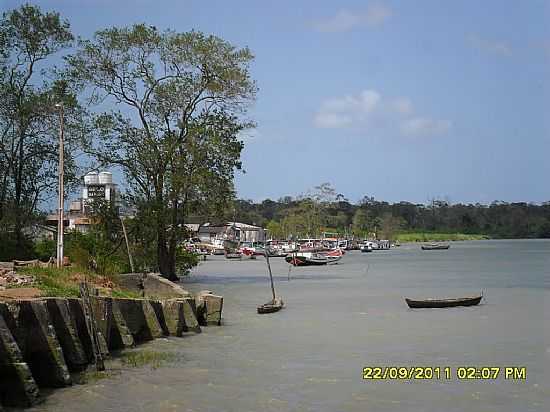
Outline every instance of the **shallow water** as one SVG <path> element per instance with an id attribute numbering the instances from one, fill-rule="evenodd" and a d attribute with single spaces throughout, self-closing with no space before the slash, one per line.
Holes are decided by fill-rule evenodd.
<path id="1" fill-rule="evenodd" d="M 277 314 L 256 315 L 256 306 L 271 298 L 265 260 L 227 261 L 222 257 L 211 257 L 200 265 L 185 282 L 185 287 L 194 291 L 208 289 L 224 296 L 224 327 L 205 327 L 203 334 L 180 338 L 161 339 L 140 347 L 177 352 L 175 362 L 158 369 L 142 368 L 92 384 L 80 385 L 55 391 L 35 411 L 452 411 L 549 411 L 550 400 L 550 241 L 485 241 L 453 243 L 449 251 L 421 251 L 418 245 L 407 245 L 392 250 L 369 253 L 348 252 L 339 264 L 325 267 L 291 268 L 281 258 L 271 258 L 278 294 L 283 297 L 287 307 Z M 362 380 L 363 366 L 451 366 L 454 376 L 448 380 Z M 454 370 L 460 366 L 519 366 L 527 368 L 527 380 L 505 380 L 502 376 L 495 380 L 457 380 Z M 482 290 L 485 298 L 480 307 L 410 310 L 402 297 L 450 297 L 476 294 Z"/>

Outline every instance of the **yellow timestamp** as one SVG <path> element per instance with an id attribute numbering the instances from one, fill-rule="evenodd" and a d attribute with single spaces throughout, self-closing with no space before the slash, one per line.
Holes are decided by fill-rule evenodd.
<path id="1" fill-rule="evenodd" d="M 494 380 L 498 379 L 513 380 L 527 380 L 527 368 L 522 366 L 461 366 L 457 367 L 445 366 L 368 366 L 363 367 L 363 380 L 449 380 L 453 379 L 462 380 Z"/>

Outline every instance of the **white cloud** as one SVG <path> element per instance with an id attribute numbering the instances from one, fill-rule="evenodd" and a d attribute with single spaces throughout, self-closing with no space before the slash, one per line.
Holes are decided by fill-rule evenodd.
<path id="1" fill-rule="evenodd" d="M 432 136 L 445 134 L 451 129 L 452 125 L 450 121 L 415 115 L 412 101 L 407 97 L 385 98 L 379 91 L 368 89 L 356 94 L 330 98 L 323 101 L 313 120 L 315 126 L 319 128 L 341 129 L 346 128 L 362 131 L 375 129 L 379 131 L 383 129 L 396 132 L 406 136 Z"/>
<path id="2" fill-rule="evenodd" d="M 512 48 L 506 43 L 502 41 L 490 40 L 482 38 L 477 35 L 469 35 L 468 40 L 472 46 L 482 51 L 503 56 L 512 56 Z"/>
<path id="3" fill-rule="evenodd" d="M 404 135 L 411 136 L 428 136 L 441 135 L 447 133 L 450 129 L 452 125 L 450 121 L 434 119 L 423 117 L 418 117 L 407 120 L 401 124 L 401 131 Z"/>
<path id="4" fill-rule="evenodd" d="M 392 10 L 386 6 L 380 3 L 375 3 L 369 5 L 365 11 L 352 12 L 352 11 L 345 9 L 341 9 L 333 16 L 323 19 L 319 19 L 313 23 L 313 27 L 319 31 L 324 32 L 343 32 L 351 30 L 357 27 L 365 26 L 373 28 L 382 24 L 392 16 Z"/>
<path id="5" fill-rule="evenodd" d="M 342 97 L 330 98 L 321 103 L 321 107 L 315 116 L 314 123 L 318 128 L 339 128 L 351 126 L 358 121 L 367 117 L 368 115 L 376 110 L 380 102 L 381 97 L 379 93 L 373 90 L 365 90 L 356 95 L 347 95 Z"/>

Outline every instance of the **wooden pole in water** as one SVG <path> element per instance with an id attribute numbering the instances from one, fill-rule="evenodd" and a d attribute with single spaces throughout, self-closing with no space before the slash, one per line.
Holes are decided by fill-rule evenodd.
<path id="1" fill-rule="evenodd" d="M 270 265 L 268 253 L 267 249 L 265 249 L 265 255 L 269 273 L 271 285 L 271 288 L 273 297 L 273 301 L 275 301 L 276 297 L 275 292 L 273 280 L 272 273 Z"/>
<path id="2" fill-rule="evenodd" d="M 120 216 L 123 232 L 125 239 L 129 261 L 132 273 L 135 273 L 133 261 L 131 253 L 129 246 L 129 243 L 127 234 L 126 229 L 124 223 L 123 217 L 121 216 Z"/>

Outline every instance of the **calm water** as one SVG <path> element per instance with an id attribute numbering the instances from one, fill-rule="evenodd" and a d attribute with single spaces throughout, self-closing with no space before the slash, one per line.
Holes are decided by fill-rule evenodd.
<path id="1" fill-rule="evenodd" d="M 421 251 L 417 245 L 366 254 L 350 251 L 337 266 L 293 268 L 287 281 L 289 266 L 281 259 L 271 258 L 278 292 L 284 299 L 288 307 L 275 315 L 256 315 L 256 306 L 268 300 L 270 293 L 264 260 L 235 262 L 216 257 L 200 265 L 186 282 L 186 287 L 194 291 L 209 289 L 225 297 L 225 327 L 207 327 L 202 334 L 181 339 L 162 339 L 141 347 L 178 352 L 177 360 L 163 368 L 132 370 L 123 376 L 55 391 L 36 411 L 434 411 L 550 411 L 550 241 L 482 241 L 454 243 L 448 251 Z M 362 368 L 369 365 L 442 366 L 526 366 L 527 381 L 460 381 L 456 379 L 423 381 L 362 381 Z M 457 296 L 475 294 L 482 290 L 487 298 L 480 306 L 468 308 L 409 310 L 402 297 Z"/>

